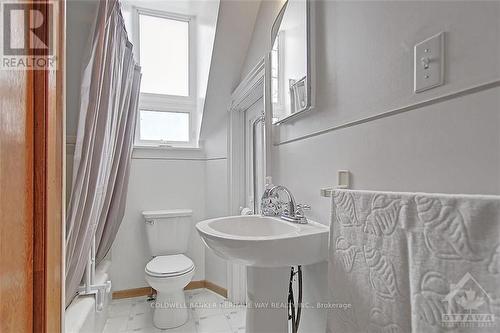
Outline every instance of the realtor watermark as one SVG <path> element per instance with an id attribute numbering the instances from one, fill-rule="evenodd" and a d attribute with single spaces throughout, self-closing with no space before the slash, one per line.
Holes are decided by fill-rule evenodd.
<path id="1" fill-rule="evenodd" d="M 1 33 L 0 70 L 35 70 L 56 69 L 57 61 L 54 51 L 54 31 L 53 27 L 54 13 L 54 5 L 51 1 L 39 2 L 10 2 L 6 1 L 1 3 L 1 8 L 0 23 Z"/>
<path id="2" fill-rule="evenodd" d="M 450 291 L 442 301 L 445 305 L 446 312 L 442 314 L 441 325 L 448 328 L 474 328 L 495 327 L 495 314 L 490 311 L 490 307 L 492 300 L 490 296 L 474 277 L 470 273 L 466 273 L 458 283 L 450 285 Z"/>

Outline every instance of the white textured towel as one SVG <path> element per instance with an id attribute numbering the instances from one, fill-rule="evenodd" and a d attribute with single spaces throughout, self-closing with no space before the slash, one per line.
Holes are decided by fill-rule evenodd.
<path id="1" fill-rule="evenodd" d="M 368 192 L 336 189 L 333 193 L 329 267 L 329 289 L 331 303 L 328 318 L 328 332 L 336 333 L 361 332 L 426 332 L 500 332 L 500 196 L 459 195 L 442 195 L 419 193 Z"/>

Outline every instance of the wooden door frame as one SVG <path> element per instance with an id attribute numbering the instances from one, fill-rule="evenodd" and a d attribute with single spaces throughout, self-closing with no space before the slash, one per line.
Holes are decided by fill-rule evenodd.
<path id="1" fill-rule="evenodd" d="M 3 21 L 4 27 L 1 42 L 11 39 L 25 48 L 15 65 L 5 65 L 5 59 L 18 59 L 8 52 L 1 54 L 3 67 L 0 71 L 0 255 L 0 332 L 61 332 L 63 320 L 64 274 L 64 134 L 64 98 L 65 0 L 10 0 L 2 3 L 13 7 L 2 7 L 2 18 L 7 17 L 10 21 Z M 55 66 L 39 69 L 33 66 L 54 63 L 45 58 L 56 56 Z M 7 16 L 9 10 L 21 11 L 22 15 Z M 40 17 L 44 18 L 41 26 L 34 28 L 32 23 L 40 24 Z M 39 48 L 46 45 L 53 46 L 49 55 L 48 48 Z M 37 38 L 32 38 L 35 29 Z M 10 25 L 5 29 L 6 22 Z"/>
<path id="2" fill-rule="evenodd" d="M 57 62 L 56 69 L 29 70 L 27 83 L 28 101 L 31 105 L 34 123 L 33 142 L 33 181 L 34 185 L 33 200 L 33 332 L 62 332 L 64 305 L 64 216 L 64 167 L 65 91 L 65 0 L 56 0 L 49 2 L 41 0 L 34 0 L 31 6 L 35 9 L 43 13 L 45 18 L 52 21 L 51 29 L 45 29 L 43 33 L 52 43 Z"/>

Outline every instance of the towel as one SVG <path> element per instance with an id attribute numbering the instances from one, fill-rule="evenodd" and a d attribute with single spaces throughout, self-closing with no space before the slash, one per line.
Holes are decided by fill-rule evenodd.
<path id="1" fill-rule="evenodd" d="M 500 332 L 500 196 L 453 195 L 335 190 L 332 194 L 332 216 L 330 233 L 329 282 L 330 303 L 328 313 L 327 331 L 332 333 L 363 332 Z"/>

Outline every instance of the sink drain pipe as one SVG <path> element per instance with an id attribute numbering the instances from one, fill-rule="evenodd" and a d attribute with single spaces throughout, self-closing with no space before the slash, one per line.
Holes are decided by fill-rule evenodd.
<path id="1" fill-rule="evenodd" d="M 291 268 L 290 279 L 289 284 L 288 307 L 288 319 L 291 320 L 292 333 L 297 333 L 299 328 L 301 314 L 302 300 L 302 270 L 300 265 L 299 265 L 296 272 L 293 266 Z M 296 274 L 298 278 L 298 294 L 297 305 L 295 308 L 295 300 L 293 290 L 293 279 Z"/>

